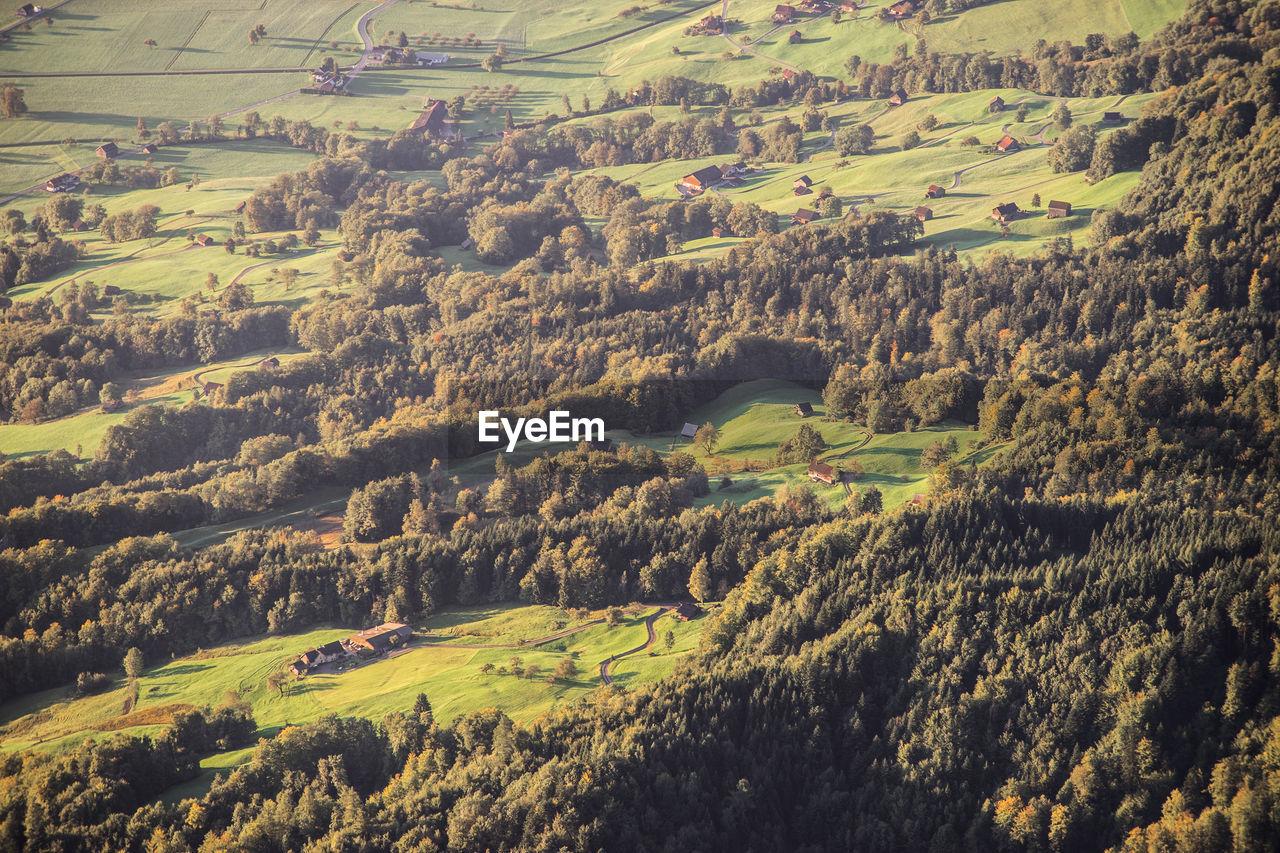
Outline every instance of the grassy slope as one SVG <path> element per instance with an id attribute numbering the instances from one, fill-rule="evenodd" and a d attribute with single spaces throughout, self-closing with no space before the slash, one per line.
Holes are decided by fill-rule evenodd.
<path id="1" fill-rule="evenodd" d="M 53 748 L 80 742 L 85 736 L 103 736 L 97 729 L 113 728 L 135 734 L 165 723 L 175 706 L 220 705 L 232 691 L 251 704 L 261 732 L 267 735 L 286 725 L 310 721 L 330 712 L 378 719 L 392 711 L 409 709 L 417 693 L 427 693 L 439 721 L 486 707 L 498 707 L 524 723 L 564 703 L 581 699 L 599 686 L 598 662 L 645 642 L 644 618 L 654 610 L 640 607 L 617 628 L 601 624 L 537 648 L 488 649 L 432 644 L 460 642 L 451 635 L 478 630 L 489 643 L 513 643 L 552 633 L 557 622 L 572 626 L 583 624 L 557 608 L 542 606 L 491 605 L 447 610 L 414 627 L 427 638 L 394 658 L 378 660 L 342 673 L 318 674 L 287 682 L 283 695 L 272 694 L 265 680 L 301 651 L 355 631 L 356 626 L 332 626 L 302 633 L 229 644 L 147 669 L 139 682 L 139 700 L 130 718 L 142 721 L 138 727 L 119 720 L 128 688 L 121 678 L 102 694 L 76 699 L 64 687 L 26 696 L 0 706 L 0 747 L 10 749 L 30 747 Z M 665 615 L 657 624 L 659 638 L 670 628 L 679 640 L 670 654 L 659 643 L 660 654 L 635 666 L 619 664 L 620 683 L 635 685 L 662 677 L 696 644 L 702 620 L 684 625 Z M 509 668 L 512 656 L 540 667 L 543 674 L 533 679 L 479 671 L 483 663 Z M 565 657 L 574 660 L 580 671 L 574 678 L 548 685 L 543 678 Z"/>

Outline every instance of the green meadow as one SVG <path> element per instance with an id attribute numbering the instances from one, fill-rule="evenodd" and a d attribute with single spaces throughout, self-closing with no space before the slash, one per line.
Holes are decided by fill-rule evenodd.
<path id="1" fill-rule="evenodd" d="M 77 699 L 66 686 L 33 694 L 0 705 L 0 748 L 56 749 L 117 731 L 133 734 L 153 733 L 181 708 L 220 705 L 233 696 L 251 704 L 260 733 L 269 736 L 284 726 L 312 721 L 327 713 L 378 719 L 391 712 L 409 710 L 419 692 L 429 696 L 436 719 L 444 724 L 459 715 L 494 706 L 525 724 L 554 708 L 585 699 L 601 685 L 598 663 L 646 642 L 645 620 L 656 608 L 639 605 L 627 608 L 621 623 L 614 628 L 603 622 L 540 645 L 518 645 L 601 619 L 602 612 L 574 615 L 550 606 L 489 605 L 469 608 L 451 608 L 413 625 L 417 638 L 406 650 L 334 673 L 318 673 L 286 681 L 278 693 L 266 681 L 304 650 L 356 632 L 360 626 L 328 626 L 310 631 L 235 642 L 148 667 L 138 681 L 138 701 L 126 715 L 123 711 L 129 688 L 124 678 L 117 678 L 101 693 Z M 629 688 L 663 678 L 696 646 L 705 618 L 684 623 L 665 613 L 654 625 L 659 640 L 651 650 L 618 661 L 610 672 L 615 683 Z M 579 669 L 576 676 L 548 681 L 558 663 L 568 658 Z M 538 676 L 511 675 L 512 658 L 520 658 L 520 667 L 538 666 Z M 676 641 L 669 652 L 662 639 L 671 630 Z M 480 644 L 510 644 L 515 648 L 478 648 Z"/>

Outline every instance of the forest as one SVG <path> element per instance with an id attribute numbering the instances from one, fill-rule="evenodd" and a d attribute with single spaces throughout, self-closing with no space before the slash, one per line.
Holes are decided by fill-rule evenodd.
<path id="1" fill-rule="evenodd" d="M 249 230 L 337 227 L 344 250 L 325 295 L 302 306 L 189 303 L 169 318 L 126 313 L 91 323 L 104 298 L 90 285 L 6 307 L 0 330 L 0 418 L 37 423 L 113 396 L 132 370 L 184 367 L 286 345 L 306 352 L 270 371 L 244 371 L 186 406 L 137 405 L 79 460 L 68 452 L 0 459 L 0 700 L 89 685 L 135 650 L 152 661 L 237 639 L 341 622 L 413 621 L 453 604 L 515 601 L 595 608 L 634 601 L 719 600 L 696 654 L 669 678 L 634 691 L 615 686 L 521 726 L 496 708 L 437 723 L 429 695 L 378 720 L 332 716 L 263 736 L 234 691 L 221 706 L 184 712 L 146 736 L 105 735 L 68 750 L 0 753 L 0 849 L 17 851 L 600 850 L 1255 851 L 1280 845 L 1280 218 L 1280 5 L 1250 0 L 1191 0 L 1184 16 L 1151 39 L 1037 45 L 1031 57 L 903 55 L 891 64 L 850 63 L 853 91 L 952 91 L 1016 85 L 1050 94 L 1161 92 L 1143 117 L 1099 141 L 1088 156 L 1092 179 L 1139 170 L 1136 189 L 1095 219 L 1094 239 L 1021 259 L 996 251 L 978 260 L 919 244 L 918 220 L 881 211 L 777 231 L 755 207 L 708 196 L 686 204 L 644 200 L 632 185 L 571 172 L 583 166 L 727 153 L 734 110 L 785 99 L 817 109 L 837 96 L 835 84 L 800 74 L 733 91 L 674 78 L 609 99 L 585 120 L 516 130 L 479 152 L 407 139 L 352 145 L 340 132 L 254 116 L 254 132 L 325 154 L 313 165 L 262 184 L 245 205 Z M 789 378 L 821 395 L 829 417 L 889 433 L 956 421 L 975 425 L 994 449 L 982 466 L 957 465 L 945 442 L 924 448 L 930 493 L 904 507 L 863 499 L 833 511 L 813 487 L 791 487 L 743 505 L 719 497 L 705 450 L 563 447 L 464 487 L 450 467 L 479 453 L 474 412 L 482 408 L 529 416 L 560 408 L 639 435 L 672 434 L 691 411 L 745 379 Z M 305 532 L 252 530 L 194 549 L 173 534 L 278 509 L 325 488 L 346 496 L 340 544 L 328 548 Z M 751 240 L 701 264 L 658 259 L 723 222 Z M 197 796 L 171 803 L 164 792 L 197 776 L 200 757 L 250 746 L 249 756 Z M 687 100 L 727 107 L 726 120 L 657 122 L 626 107 Z M 0 259 L 5 280 L 76 250 L 47 230 L 44 240 Z M 435 250 L 467 241 L 512 268 L 495 274 L 447 266 Z M 809 461 L 823 438 L 808 424 L 774 454 Z M 439 168 L 443 181 L 396 181 L 385 168 Z M 110 226 L 143 229 L 154 214 L 138 209 Z M 785 149 L 789 129 L 780 123 L 757 139 Z"/>

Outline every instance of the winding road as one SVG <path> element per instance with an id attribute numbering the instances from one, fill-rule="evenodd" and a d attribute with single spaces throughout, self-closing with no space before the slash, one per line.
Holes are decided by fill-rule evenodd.
<path id="1" fill-rule="evenodd" d="M 669 610 L 673 609 L 674 605 L 668 604 L 663 604 L 652 614 L 646 618 L 645 625 L 647 632 L 647 638 L 644 643 L 630 650 L 614 655 L 599 663 L 599 670 L 602 683 L 607 686 L 613 683 L 609 670 L 613 663 L 622 658 L 638 653 L 647 649 L 656 641 L 656 633 L 654 627 L 656 620 Z"/>

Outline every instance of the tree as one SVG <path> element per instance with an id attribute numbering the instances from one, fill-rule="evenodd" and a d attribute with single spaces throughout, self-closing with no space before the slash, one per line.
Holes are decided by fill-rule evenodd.
<path id="1" fill-rule="evenodd" d="M 500 71 L 503 65 L 503 57 L 496 52 L 484 58 L 481 63 L 482 68 L 487 71 L 492 72 Z"/>
<path id="2" fill-rule="evenodd" d="M 251 29 L 248 35 L 249 43 L 252 45 L 257 45 L 260 40 L 260 36 L 256 29 Z"/>
<path id="3" fill-rule="evenodd" d="M 712 423 L 708 422 L 698 428 L 693 440 L 693 444 L 698 447 L 701 447 L 708 456 L 712 455 L 720 438 L 720 433 Z"/>
<path id="4" fill-rule="evenodd" d="M 144 663 L 143 653 L 136 647 L 131 647 L 127 652 L 123 660 L 123 665 L 126 676 L 131 679 L 135 679 L 139 678 L 143 671 Z"/>
<path id="5" fill-rule="evenodd" d="M 902 137 L 901 146 L 902 150 L 908 150 L 912 149 L 920 144 L 921 138 L 918 132 L 914 130 L 910 130 Z"/>
<path id="6" fill-rule="evenodd" d="M 138 117 L 135 129 L 139 137 L 143 139 L 149 138 L 151 134 L 143 117 Z"/>
<path id="7" fill-rule="evenodd" d="M 1065 130 L 1071 126 L 1073 121 L 1071 112 L 1066 103 L 1059 103 L 1052 112 L 1051 117 L 1054 124 L 1059 130 Z"/>
<path id="8" fill-rule="evenodd" d="M 669 630 L 665 632 L 663 642 L 667 651 L 670 652 L 674 646 L 675 642 L 675 636 L 673 631 Z"/>
<path id="9" fill-rule="evenodd" d="M 936 115 L 930 113 L 921 121 L 921 129 L 927 132 L 935 129 L 939 126 L 940 122 Z"/>
<path id="10" fill-rule="evenodd" d="M 859 508 L 862 513 L 867 514 L 879 514 L 883 508 L 883 495 L 874 485 L 869 487 L 867 491 L 862 494 Z"/>
<path id="11" fill-rule="evenodd" d="M 14 208 L 7 208 L 0 216 L 0 220 L 3 224 L 3 228 L 6 233 L 10 235 L 16 235 L 27 231 L 27 223 L 24 215 L 22 211 Z"/>
<path id="12" fill-rule="evenodd" d="M 1022 123 L 1026 121 L 1028 116 L 1028 107 L 1024 104 L 1020 104 L 1015 114 L 1015 122 Z"/>
<path id="13" fill-rule="evenodd" d="M 1031 200 L 1031 205 L 1033 208 L 1037 208 L 1041 207 L 1041 198 L 1039 193 L 1034 193 Z"/>
<path id="14" fill-rule="evenodd" d="M 1095 129 L 1089 125 L 1081 125 L 1066 130 L 1048 153 L 1047 160 L 1055 173 L 1079 171 L 1088 168 L 1093 158 L 1096 141 Z"/>
<path id="15" fill-rule="evenodd" d="M 153 49 L 157 47 L 158 45 L 157 41 L 153 38 L 149 38 L 144 41 L 144 45 L 149 47 Z"/>
<path id="16" fill-rule="evenodd" d="M 12 83 L 6 83 L 3 87 L 3 94 L 2 107 L 5 118 L 16 118 L 26 113 L 28 109 L 24 99 L 25 92 Z"/>
<path id="17" fill-rule="evenodd" d="M 556 677 L 562 680 L 567 680 L 572 678 L 578 674 L 578 668 L 572 659 L 568 658 L 564 658 L 557 662 L 554 672 Z"/>
<path id="18" fill-rule="evenodd" d="M 99 399 L 101 404 L 106 405 L 113 402 L 118 402 L 122 399 L 123 391 L 122 387 L 118 384 L 114 382 L 108 382 L 103 384 L 99 392 Z"/>
<path id="19" fill-rule="evenodd" d="M 864 155 L 870 152 L 874 143 L 874 131 L 868 124 L 862 124 L 841 129 L 836 133 L 835 146 L 841 155 Z"/>
<path id="20" fill-rule="evenodd" d="M 702 557 L 697 562 L 691 572 L 688 587 L 690 593 L 698 602 L 704 602 L 712 598 L 713 593 L 712 582 L 706 558 Z"/>
<path id="21" fill-rule="evenodd" d="M 607 624 L 611 627 L 616 627 L 622 623 L 623 619 L 623 613 L 620 607 L 615 606 L 611 606 L 606 609 L 606 618 Z"/>

